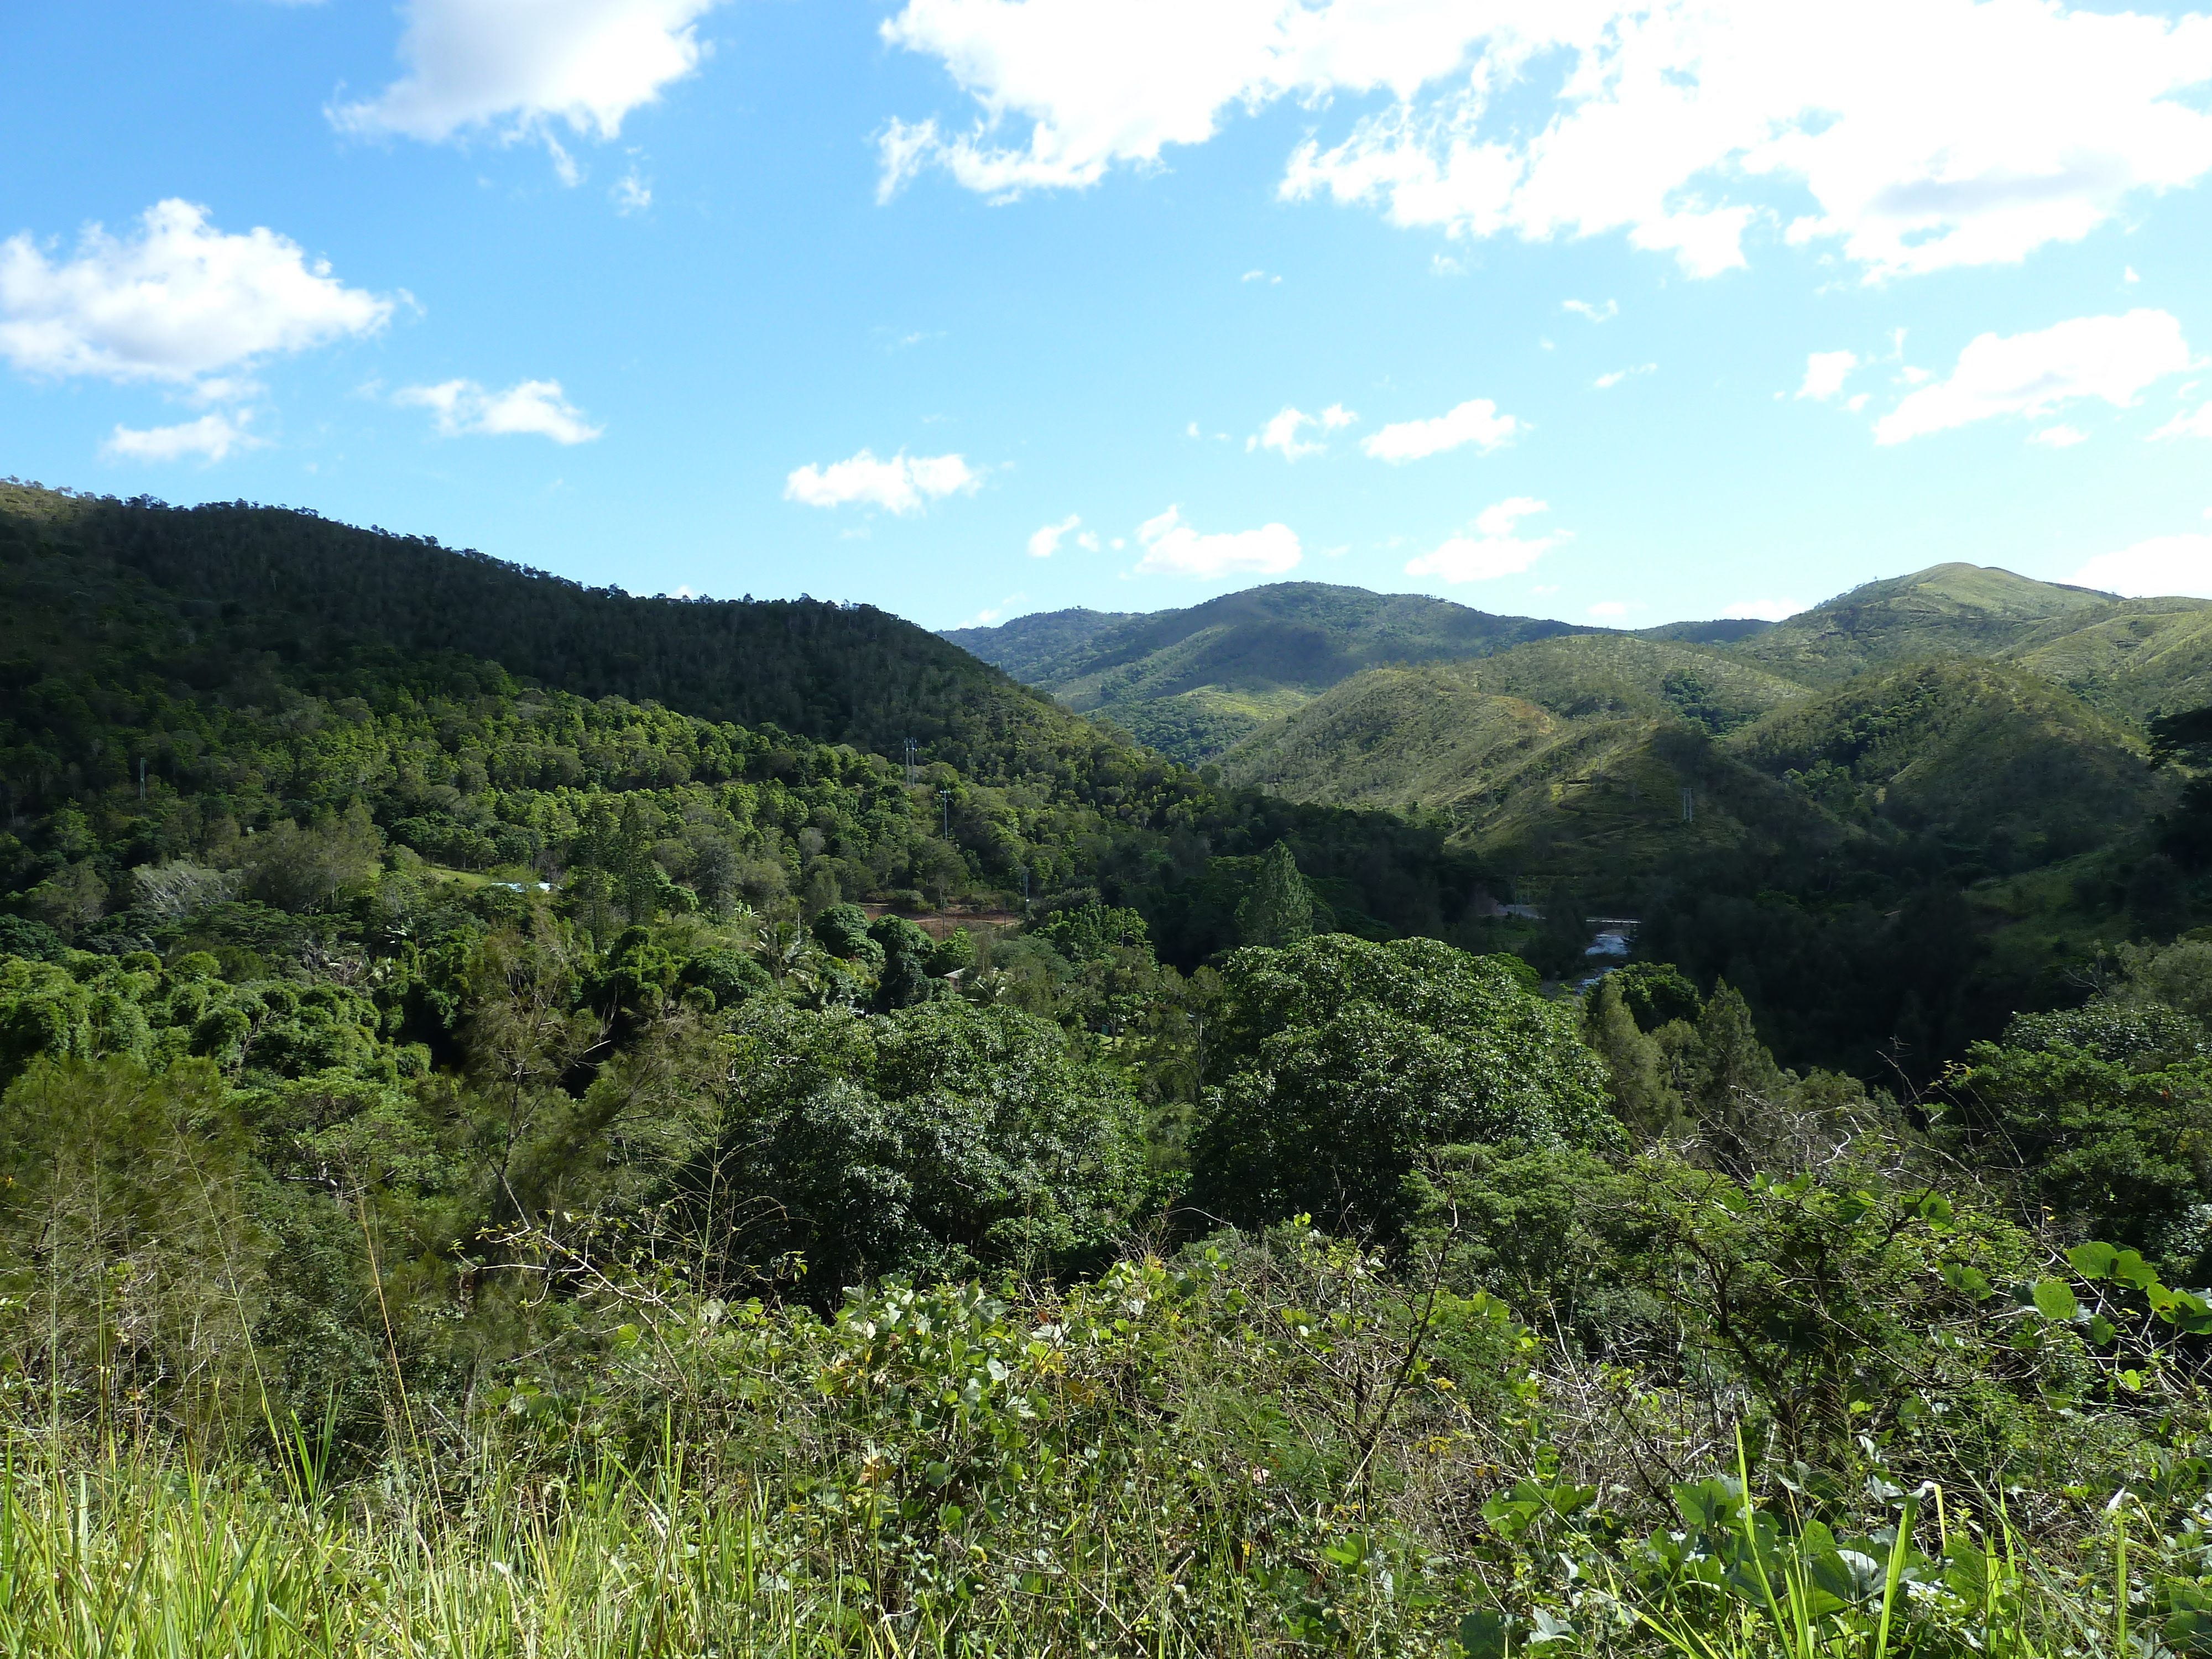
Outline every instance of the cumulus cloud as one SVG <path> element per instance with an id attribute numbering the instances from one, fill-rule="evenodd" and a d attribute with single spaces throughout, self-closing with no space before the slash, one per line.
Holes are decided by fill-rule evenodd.
<path id="1" fill-rule="evenodd" d="M 1808 353 L 1804 379 L 1795 396 L 1801 399 L 1828 400 L 1837 396 L 1860 361 L 1850 350 Z"/>
<path id="2" fill-rule="evenodd" d="M 0 243 L 0 354 L 25 374 L 57 377 L 76 375 L 191 386 L 206 397 L 233 395 L 245 389 L 235 381 L 210 379 L 225 369 L 249 370 L 258 360 L 374 332 L 386 324 L 395 301 L 342 284 L 325 261 L 310 259 L 296 243 L 264 228 L 234 235 L 214 229 L 204 206 L 170 198 L 146 210 L 132 234 L 117 238 L 96 224 L 86 228 L 72 256 L 57 258 L 25 232 Z"/>
<path id="3" fill-rule="evenodd" d="M 2193 436 L 2212 439 L 2212 402 L 2199 406 L 2195 411 L 2178 416 L 2150 434 L 2154 440 L 2182 436 Z"/>
<path id="4" fill-rule="evenodd" d="M 1316 427 L 1325 433 L 1339 430 L 1357 422 L 1358 416 L 1339 404 L 1329 406 L 1318 415 L 1309 415 L 1286 405 L 1266 423 L 1260 433 L 1248 438 L 1245 447 L 1248 453 L 1256 448 L 1274 449 L 1290 461 L 1325 452 L 1326 443 L 1303 441 L 1297 434 L 1304 427 Z"/>
<path id="5" fill-rule="evenodd" d="M 1723 617 L 1731 619 L 1750 619 L 1779 622 L 1810 608 L 1802 601 L 1788 599 L 1753 599 L 1736 602 L 1723 611 Z"/>
<path id="6" fill-rule="evenodd" d="M 1056 552 L 1064 538 L 1081 525 L 1079 515 L 1071 514 L 1060 523 L 1040 526 L 1027 539 L 1026 550 L 1030 556 L 1037 558 L 1048 558 Z"/>
<path id="7" fill-rule="evenodd" d="M 2124 408 L 2156 380 L 2190 367 L 2190 354 L 2179 320 L 2163 311 L 2139 309 L 2123 315 L 2075 319 L 2040 331 L 2007 337 L 1984 333 L 1966 345 L 1951 377 L 1916 390 L 1875 426 L 1877 442 L 1888 446 L 1996 416 L 2042 413 L 2069 401 L 2093 396 Z"/>
<path id="8" fill-rule="evenodd" d="M 1430 419 L 1389 424 L 1364 441 L 1362 447 L 1368 456 L 1394 463 L 1403 463 L 1455 449 L 1472 442 L 1485 454 L 1512 441 L 1526 428 L 1514 416 L 1501 414 L 1492 399 L 1480 398 L 1462 403 L 1443 416 Z"/>
<path id="9" fill-rule="evenodd" d="M 1548 511 L 1547 503 L 1528 497 L 1514 497 L 1488 507 L 1476 518 L 1472 533 L 1451 537 L 1429 553 L 1417 556 L 1404 568 L 1409 575 L 1432 575 L 1449 584 L 1482 580 L 1526 571 L 1547 551 L 1568 538 L 1564 531 L 1528 538 L 1516 533 L 1521 519 Z"/>
<path id="10" fill-rule="evenodd" d="M 888 460 L 879 460 L 865 447 L 848 459 L 821 467 L 811 464 L 793 471 L 787 476 L 785 499 L 815 507 L 832 507 L 855 503 L 874 506 L 902 516 L 920 512 L 932 501 L 978 489 L 982 479 L 958 453 L 910 458 L 902 451 Z"/>
<path id="11" fill-rule="evenodd" d="M 209 463 L 222 460 L 233 448 L 252 447 L 257 442 L 244 430 L 250 415 L 242 411 L 237 415 L 210 414 L 192 422 L 145 429 L 131 428 L 118 424 L 101 447 L 103 456 L 113 459 L 165 464 L 196 455 Z"/>
<path id="12" fill-rule="evenodd" d="M 407 386 L 393 393 L 393 403 L 431 410 L 441 436 L 538 434 L 566 447 L 597 439 L 605 428 L 588 424 L 582 411 L 567 401 L 558 380 L 526 380 L 502 391 L 489 391 L 471 380 L 458 379 L 434 385 Z"/>
<path id="13" fill-rule="evenodd" d="M 1297 534 L 1279 521 L 1246 532 L 1201 534 L 1182 520 L 1179 507 L 1172 505 L 1166 511 L 1139 526 L 1137 540 L 1146 551 L 1135 568 L 1137 574 L 1160 574 L 1211 578 L 1239 574 L 1281 574 L 1297 566 L 1303 553 Z"/>
<path id="14" fill-rule="evenodd" d="M 1176 0 L 911 0 L 881 28 L 887 44 L 937 58 L 972 101 L 975 119 L 965 131 L 893 120 L 880 136 L 885 193 L 931 164 L 989 196 L 1095 183 L 1115 165 L 1156 166 L 1167 146 L 1205 143 L 1231 113 L 1287 99 L 1320 108 L 1334 94 L 1389 92 L 1392 101 L 1332 142 L 1311 137 L 1290 157 L 1280 193 L 1378 206 L 1398 224 L 1537 240 L 1615 232 L 1703 276 L 1744 264 L 1743 233 L 1757 219 L 1779 221 L 1793 242 L 1834 245 L 1871 276 L 2016 260 L 2050 241 L 2078 240 L 2142 196 L 2190 184 L 2212 170 L 2212 115 L 2193 94 L 2212 76 L 2212 16 L 2166 18 L 2010 0 L 1215 0 L 1195 10 Z"/>
<path id="15" fill-rule="evenodd" d="M 341 131 L 368 134 L 392 133 L 435 143 L 474 129 L 509 139 L 534 133 L 546 137 L 559 163 L 566 159 L 548 130 L 557 120 L 579 134 L 611 141 L 631 111 L 656 100 L 665 86 L 694 72 L 706 49 L 696 35 L 696 22 L 719 0 L 407 0 L 398 53 L 406 71 L 374 99 L 331 106 L 328 117 Z"/>
<path id="16" fill-rule="evenodd" d="M 2075 584 L 2116 592 L 2130 597 L 2185 596 L 2212 599 L 2212 534 L 2179 534 L 2146 539 L 2125 549 L 2093 557 L 2069 580 Z"/>
<path id="17" fill-rule="evenodd" d="M 1598 305 L 1576 299 L 1569 299 L 1563 302 L 1561 309 L 1583 317 L 1593 323 L 1602 323 L 1611 320 L 1619 314 L 1617 302 L 1609 299 Z"/>

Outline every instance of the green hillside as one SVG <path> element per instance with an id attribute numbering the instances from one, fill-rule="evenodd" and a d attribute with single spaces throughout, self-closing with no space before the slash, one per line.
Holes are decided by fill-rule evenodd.
<path id="1" fill-rule="evenodd" d="M 1788 780 L 1844 821 L 1938 836 L 1954 846 L 1976 848 L 1996 871 L 2024 869 L 2064 859 L 2136 833 L 2164 798 L 2139 737 L 2070 694 L 2030 673 L 1987 662 L 1935 662 L 1858 678 L 1832 691 L 1782 709 L 1734 736 L 1731 750 L 1763 773 Z"/>
<path id="2" fill-rule="evenodd" d="M 1829 684 L 1884 664 L 1946 656 L 1996 656 L 2043 628 L 2075 626 L 2100 617 L 2118 601 L 2108 593 L 2025 579 L 2002 569 L 1954 562 L 1863 586 L 1790 618 L 1731 647 L 1734 653 L 1778 674 L 1810 684 Z"/>
<path id="3" fill-rule="evenodd" d="M 1616 638 L 1598 642 L 1629 661 L 1628 667 L 1578 680 L 1571 670 L 1592 659 L 1580 641 L 1544 641 L 1480 662 L 1368 671 L 1243 741 L 1224 762 L 1227 778 L 1297 799 L 1339 801 L 1428 814 L 1531 897 L 1564 888 L 1613 908 L 1634 906 L 1661 867 L 1693 850 L 1776 845 L 1782 838 L 1832 837 L 1836 829 L 1816 806 L 1735 761 L 1632 672 L 1670 657 L 1662 648 Z M 1742 695 L 1777 696 L 1769 678 L 1737 669 Z"/>
<path id="4" fill-rule="evenodd" d="M 240 506 L 179 509 L 9 487 L 0 496 L 0 775 L 12 823 L 0 843 L 0 890 L 8 908 L 61 933 L 128 943 L 155 930 L 132 872 L 179 857 L 219 874 L 248 868 L 246 837 L 368 813 L 378 838 L 442 866 L 598 870 L 615 884 L 667 882 L 708 906 L 729 899 L 813 911 L 838 899 L 1004 906 L 1011 895 L 1095 892 L 1146 914 L 1164 950 L 1191 964 L 1230 944 L 1249 860 L 1286 839 L 1346 927 L 1377 935 L 1440 930 L 1462 914 L 1485 872 L 1435 830 L 1360 811 L 1229 792 L 1068 712 L 915 626 L 865 606 L 645 599 L 292 511 Z M 887 757 L 909 733 L 921 744 L 922 773 L 911 785 Z M 595 814 L 633 816 L 616 845 Z"/>
<path id="5" fill-rule="evenodd" d="M 2003 653 L 2003 659 L 2059 685 L 2119 718 L 2140 722 L 2160 712 L 2199 707 L 2212 702 L 2212 600 L 2164 599 L 2122 601 L 2082 622 L 2078 611 L 2039 628 Z"/>
<path id="6" fill-rule="evenodd" d="M 1601 633 L 1569 635 L 1515 647 L 1482 662 L 1478 677 L 1487 690 L 1529 700 L 1566 717 L 1628 714 L 1684 720 L 1717 732 L 1734 729 L 1806 694 L 1806 686 L 1741 660 L 1720 647 Z"/>
<path id="7" fill-rule="evenodd" d="M 680 601 L 593 588 L 426 539 L 344 526 L 295 509 L 220 503 L 187 509 L 0 484 L 0 556 L 18 600 L 0 620 L 0 650 L 26 672 L 76 667 L 113 637 L 161 653 L 187 683 L 227 673 L 237 661 L 266 653 L 287 666 L 425 659 L 455 652 L 584 696 L 651 700 L 707 720 L 777 727 L 820 741 L 894 752 L 911 736 L 934 758 L 999 776 L 1053 769 L 1093 751 L 1101 739 L 1052 703 L 921 629 L 873 607 L 812 601 Z M 90 629 L 64 624 L 58 612 L 100 622 Z"/>
<path id="8" fill-rule="evenodd" d="M 1387 663 L 1464 659 L 1484 656 L 1521 641 L 1572 631 L 1566 623 L 1498 616 L 1419 595 L 1376 595 L 1360 589 L 1301 582 L 1266 585 L 1180 611 L 1124 617 L 1084 611 L 1054 613 L 986 629 L 957 630 L 945 636 L 1079 710 L 1108 717 L 1141 740 L 1191 764 L 1220 753 L 1246 733 L 1364 669 Z"/>
<path id="9" fill-rule="evenodd" d="M 1499 879 L 1499 896 L 1643 916 L 1644 947 L 1709 981 L 1722 975 L 1743 990 L 1785 1053 L 1871 1075 L 1890 1063 L 1864 1034 L 1885 1031 L 1909 1069 L 1958 1046 L 2004 1009 L 2066 999 L 2086 957 L 2130 937 L 2158 937 L 2212 909 L 2212 894 L 2154 852 L 2180 787 L 2174 773 L 2152 770 L 2139 727 L 2018 665 L 1953 654 L 1861 674 L 1820 692 L 1790 684 L 1729 649 L 1599 635 L 1534 641 L 1480 661 L 1375 670 L 1353 678 L 1242 741 L 1223 761 L 1229 780 L 1301 799 L 1383 807 L 1439 823 Z M 2161 668 L 2185 659 L 2185 613 Z"/>

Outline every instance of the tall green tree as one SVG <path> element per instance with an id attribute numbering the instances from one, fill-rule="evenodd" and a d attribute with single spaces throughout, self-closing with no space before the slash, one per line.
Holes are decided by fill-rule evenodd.
<path id="1" fill-rule="evenodd" d="M 1299 872 L 1294 855 L 1285 842 L 1278 839 L 1263 859 L 1254 887 L 1237 910 L 1240 937 L 1247 945 L 1277 946 L 1293 945 L 1313 935 L 1316 928 L 1312 893 Z"/>
<path id="2" fill-rule="evenodd" d="M 1611 1113 L 1601 1062 L 1578 1040 L 1572 1008 L 1534 995 L 1501 963 L 1423 939 L 1379 945 L 1332 933 L 1280 949 L 1249 948 L 1232 955 L 1224 970 L 1224 1003 L 1206 1070 L 1212 1088 L 1192 1146 L 1192 1202 L 1201 1212 L 1243 1225 L 1266 1225 L 1304 1212 L 1334 1227 L 1394 1232 L 1402 1220 L 1402 1182 L 1421 1150 L 1433 1145 L 1516 1139 L 1542 1146 L 1616 1146 L 1624 1137 Z"/>

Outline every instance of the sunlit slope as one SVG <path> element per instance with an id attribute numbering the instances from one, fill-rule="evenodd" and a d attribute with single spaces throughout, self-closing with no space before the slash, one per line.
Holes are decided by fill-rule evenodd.
<path id="1" fill-rule="evenodd" d="M 1869 583 L 1801 613 L 1740 644 L 1725 647 L 1731 654 L 1785 678 L 1814 684 L 1832 684 L 1884 665 L 1943 657 L 1993 657 L 2021 644 L 2032 635 L 2099 620 L 2121 600 L 2095 591 L 2038 581 L 2004 570 L 1965 563 L 1946 563 L 1908 575 Z"/>
<path id="2" fill-rule="evenodd" d="M 1121 617 L 1085 611 L 1053 613 L 987 629 L 953 630 L 945 636 L 1078 710 L 1099 714 L 1181 760 L 1195 761 L 1218 753 L 1255 728 L 1364 669 L 1386 664 L 1472 659 L 1529 640 L 1571 632 L 1570 624 L 1540 619 L 1495 616 L 1444 600 L 1315 583 L 1278 583 L 1254 588 L 1182 610 Z"/>
<path id="3" fill-rule="evenodd" d="M 2108 713 L 2139 722 L 2159 712 L 2199 707 L 2212 702 L 2212 601 L 2177 598 L 2125 601 L 2083 625 L 2036 632 L 2008 651 L 2004 659 L 2078 695 Z"/>
<path id="4" fill-rule="evenodd" d="M 1520 645 L 1482 661 L 1478 676 L 1486 690 L 1522 697 L 1560 714 L 1576 718 L 1628 714 L 1679 716 L 1721 732 L 1743 725 L 1809 693 L 1808 688 L 1717 648 L 1608 634 L 1577 634 Z"/>
<path id="5" fill-rule="evenodd" d="M 1787 779 L 1838 817 L 1868 828 L 1882 822 L 1908 831 L 1929 831 L 1956 845 L 1989 845 L 2002 867 L 2027 867 L 2081 852 L 2134 830 L 2160 802 L 2171 782 L 2150 772 L 2136 735 L 2063 689 L 2016 668 L 1985 661 L 1928 663 L 1860 678 L 1820 696 L 1783 708 L 1729 739 L 1731 752 L 1769 776 Z"/>
<path id="6" fill-rule="evenodd" d="M 1628 895 L 1666 859 L 1695 848 L 1832 839 L 1838 830 L 1810 799 L 1756 774 L 1677 717 L 1656 712 L 1660 701 L 1622 685 L 1621 707 L 1571 716 L 1527 698 L 1489 689 L 1492 682 L 1541 678 L 1525 664 L 1507 671 L 1497 661 L 1368 671 L 1251 736 L 1224 760 L 1229 778 L 1301 800 L 1351 802 L 1445 817 L 1456 839 L 1504 872 L 1571 882 L 1589 895 Z"/>

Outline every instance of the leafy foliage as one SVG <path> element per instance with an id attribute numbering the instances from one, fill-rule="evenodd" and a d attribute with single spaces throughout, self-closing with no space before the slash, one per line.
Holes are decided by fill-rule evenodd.
<path id="1" fill-rule="evenodd" d="M 1607 1144 L 1615 1132 L 1598 1071 L 1565 1011 L 1532 994 L 1502 966 L 1430 940 L 1376 945 L 1329 934 L 1282 949 L 1248 948 L 1230 958 L 1210 1073 L 1222 1079 L 1194 1139 L 1192 1203 L 1203 1212 L 1243 1225 L 1286 1213 L 1322 1214 L 1346 1229 L 1393 1231 L 1402 1219 L 1399 1190 L 1422 1145 L 1516 1136 L 1543 1144 Z"/>

